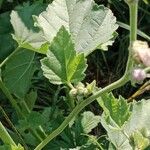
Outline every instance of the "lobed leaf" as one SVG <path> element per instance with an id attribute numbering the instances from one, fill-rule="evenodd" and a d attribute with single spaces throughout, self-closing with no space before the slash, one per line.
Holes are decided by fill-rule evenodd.
<path id="1" fill-rule="evenodd" d="M 32 17 L 32 15 L 38 15 L 43 9 L 44 11 L 45 6 L 42 4 L 37 2 L 37 3 L 34 4 L 30 6 L 27 5 L 16 11 L 12 11 L 11 15 L 11 23 L 13 27 L 14 31 L 13 37 L 17 42 L 19 46 L 20 47 L 28 49 L 41 53 L 46 53 L 47 49 L 47 45 L 44 38 L 43 38 L 42 34 L 39 30 L 38 28 L 34 27 L 34 23 Z"/>
<path id="2" fill-rule="evenodd" d="M 61 26 L 63 25 L 70 33 L 75 44 L 75 50 L 77 50 L 77 52 L 84 52 L 86 56 L 98 47 L 103 47 L 110 44 L 109 39 L 110 41 L 114 37 L 114 33 L 118 26 L 116 24 L 116 19 L 110 9 L 107 8 L 103 6 L 99 6 L 92 0 L 54 0 L 52 4 L 49 4 L 46 10 L 39 15 L 39 17 L 35 17 L 36 25 L 42 29 L 44 36 L 47 41 L 52 42 L 53 39 L 56 35 Z"/>
<path id="3" fill-rule="evenodd" d="M 115 99 L 111 95 L 109 99 L 108 95 L 103 95 L 103 96 L 100 103 L 100 99 L 98 100 L 100 104 L 103 108 L 104 112 L 102 116 L 101 122 L 103 126 L 106 130 L 108 134 L 108 136 L 111 142 L 112 142 L 116 149 L 127 150 L 132 150 L 136 147 L 141 148 L 145 148 L 150 145 L 150 138 L 149 140 L 150 132 L 150 121 L 149 123 L 150 115 L 150 100 L 144 101 L 146 100 L 143 100 L 139 102 L 134 102 L 132 106 L 132 109 L 128 109 L 131 108 L 127 104 L 123 98 L 121 98 L 122 100 L 120 101 L 124 101 L 120 106 L 120 111 L 113 111 L 119 109 L 116 105 L 120 100 Z M 121 119 L 121 115 L 123 120 L 123 122 L 120 124 L 119 120 Z M 117 116 L 117 112 L 118 114 L 118 119 Z"/>
<path id="4" fill-rule="evenodd" d="M 111 117 L 119 127 L 123 126 L 126 121 L 128 121 L 128 120 L 130 116 L 130 112 L 129 108 L 130 109 L 128 104 L 127 103 L 127 102 L 123 97 L 119 97 L 119 99 L 116 99 L 113 95 L 112 93 L 108 94 L 103 95 L 99 100 L 98 98 L 98 102 L 103 109 L 106 114 L 107 115 Z"/>
<path id="5" fill-rule="evenodd" d="M 85 57 L 84 59 L 84 54 L 77 54 L 74 48 L 74 44 L 73 44 L 70 36 L 64 27 L 61 27 L 61 28 L 52 42 L 47 53 L 47 57 L 41 60 L 42 68 L 45 77 L 48 78 L 51 83 L 55 84 L 72 83 L 76 83 L 82 80 L 85 76 L 84 72 L 86 68 L 87 67 Z"/>

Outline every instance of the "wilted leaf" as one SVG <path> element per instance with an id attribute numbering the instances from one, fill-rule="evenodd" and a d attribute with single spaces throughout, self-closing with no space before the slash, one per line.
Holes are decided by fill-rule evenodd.
<path id="1" fill-rule="evenodd" d="M 62 27 L 59 31 L 57 35 L 52 42 L 48 52 L 47 53 L 47 57 L 41 60 L 42 65 L 42 69 L 44 73 L 44 76 L 49 79 L 50 82 L 54 84 L 71 83 L 76 83 L 82 80 L 85 76 L 84 72 L 86 68 L 86 61 L 84 57 L 84 54 L 77 54 L 74 48 L 74 44 L 73 44 L 70 36 L 64 27 Z"/>
<path id="2" fill-rule="evenodd" d="M 62 25 L 71 33 L 73 41 L 75 44 L 75 49 L 79 52 L 83 52 L 87 55 L 97 48 L 99 46 L 103 44 L 108 42 L 109 40 L 113 38 L 113 34 L 117 28 L 116 21 L 116 19 L 110 9 L 107 8 L 103 6 L 99 6 L 92 0 L 61 0 L 54 0 L 52 4 L 49 4 L 49 5 L 46 11 L 41 13 L 39 17 L 35 17 L 37 23 L 35 24 L 38 26 L 43 30 L 44 35 L 47 40 L 47 41 L 51 42 L 56 35 L 58 31 Z"/>

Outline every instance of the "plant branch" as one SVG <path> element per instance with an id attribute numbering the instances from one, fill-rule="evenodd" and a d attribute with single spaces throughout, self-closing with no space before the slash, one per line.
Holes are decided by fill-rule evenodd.
<path id="1" fill-rule="evenodd" d="M 102 95 L 102 94 L 106 94 L 106 93 L 118 88 L 122 86 L 130 80 L 130 70 L 131 70 L 133 65 L 132 56 L 132 44 L 137 38 L 137 15 L 138 3 L 133 4 L 129 5 L 130 13 L 130 39 L 129 54 L 127 63 L 126 70 L 122 78 L 115 82 L 109 85 L 95 93 L 91 96 L 78 104 L 65 120 L 64 120 L 60 126 L 49 135 L 48 135 L 46 139 L 39 144 L 34 150 L 40 150 L 46 145 L 54 138 L 62 132 L 67 126 L 72 119 L 77 116 L 80 111 L 95 100 L 96 99 Z"/>

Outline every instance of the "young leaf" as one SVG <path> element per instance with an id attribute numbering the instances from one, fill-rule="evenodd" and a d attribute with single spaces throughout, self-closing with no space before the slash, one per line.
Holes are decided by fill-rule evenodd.
<path id="1" fill-rule="evenodd" d="M 14 33 L 13 37 L 17 42 L 19 46 L 20 47 L 25 48 L 41 53 L 46 53 L 47 49 L 47 45 L 44 43 L 46 43 L 43 37 L 41 32 L 35 27 L 34 28 L 34 23 L 32 17 L 32 15 L 37 15 L 45 8 L 42 4 L 37 2 L 37 3 L 34 4 L 30 6 L 27 5 L 17 11 L 12 11 L 11 16 L 11 23 L 14 29 Z"/>
<path id="2" fill-rule="evenodd" d="M 10 91 L 11 93 L 16 95 L 19 98 L 24 98 L 28 90 L 30 85 L 31 79 L 35 70 L 34 59 L 34 57 L 35 53 L 31 51 L 28 51 L 24 49 L 21 49 L 8 60 L 5 67 L 4 71 L 2 73 L 3 80 L 7 87 Z"/>
<path id="3" fill-rule="evenodd" d="M 122 97 L 119 97 L 119 99 L 116 99 L 111 92 L 110 94 L 106 94 L 101 97 L 101 98 L 97 100 L 101 107 L 103 108 L 104 112 L 112 118 L 118 126 L 122 127 L 124 123 L 129 119 L 130 115 L 129 105 L 128 105 L 126 100 Z"/>
<path id="4" fill-rule="evenodd" d="M 142 101 L 135 103 L 137 102 L 134 102 L 132 108 L 130 118 L 127 119 L 125 123 L 120 126 L 117 123 L 116 119 L 113 115 L 108 112 L 107 107 L 106 109 L 103 103 L 100 105 L 104 108 L 104 112 L 102 116 L 101 122 L 103 126 L 106 130 L 108 134 L 108 136 L 110 140 L 116 148 L 116 149 L 127 150 L 132 150 L 140 145 L 142 147 L 146 147 L 149 145 L 150 141 L 150 140 L 148 141 L 150 130 L 150 121 L 149 123 L 150 115 L 150 100 L 144 101 L 143 99 Z M 139 142 L 140 140 L 136 138 L 143 138 L 143 143 Z M 112 110 L 116 108 L 116 105 L 111 105 L 112 109 Z M 132 144 L 132 140 L 134 137 L 134 143 L 135 145 Z M 120 118 L 121 117 L 118 111 L 118 118 Z M 124 119 L 123 113 L 122 116 Z M 124 111 L 123 107 L 122 110 Z M 117 98 L 116 101 L 118 101 Z M 137 133 L 139 134 L 134 134 Z"/>
<path id="5" fill-rule="evenodd" d="M 47 57 L 41 60 L 42 68 L 45 77 L 48 78 L 51 83 L 55 84 L 72 83 L 76 83 L 81 81 L 85 76 L 84 72 L 86 68 L 87 67 L 86 62 L 84 55 L 85 54 L 77 54 L 74 48 L 74 44 L 73 44 L 70 36 L 64 27 L 61 27 L 61 28 L 52 42 L 48 52 L 47 53 Z"/>
<path id="6" fill-rule="evenodd" d="M 52 4 L 49 4 L 49 5 L 46 11 L 41 13 L 39 17 L 35 17 L 36 23 L 36 25 L 40 27 L 42 30 L 47 41 L 51 42 L 56 35 L 58 31 L 62 25 L 71 33 L 73 41 L 75 44 L 75 49 L 79 52 L 83 52 L 87 55 L 97 48 L 99 46 L 103 44 L 108 42 L 109 40 L 113 38 L 113 34 L 117 28 L 118 27 L 116 24 L 116 19 L 110 9 L 107 8 L 103 6 L 99 6 L 92 0 L 54 0 Z M 80 11 L 80 16 L 79 14 Z"/>
<path id="7" fill-rule="evenodd" d="M 92 113 L 93 112 L 88 111 L 86 113 L 85 111 L 82 115 L 81 122 L 82 128 L 84 133 L 90 133 L 92 130 L 93 129 L 98 125 L 99 122 L 100 124 L 100 116 L 97 116 Z"/>

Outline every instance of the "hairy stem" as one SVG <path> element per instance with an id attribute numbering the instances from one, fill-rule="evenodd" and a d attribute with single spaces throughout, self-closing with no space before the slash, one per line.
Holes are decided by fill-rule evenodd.
<path id="1" fill-rule="evenodd" d="M 138 9 L 138 2 L 135 2 L 129 5 L 130 13 L 130 44 L 136 40 L 137 38 L 137 23 Z"/>
<path id="2" fill-rule="evenodd" d="M 88 98 L 78 104 L 65 120 L 64 120 L 60 126 L 49 135 L 48 135 L 46 139 L 39 144 L 34 150 L 40 150 L 46 145 L 54 138 L 62 132 L 67 126 L 72 119 L 77 116 L 80 111 L 92 102 L 103 94 L 104 94 L 122 86 L 130 80 L 130 69 L 131 69 L 133 64 L 132 57 L 132 44 L 137 38 L 137 15 L 138 3 L 133 4 L 129 5 L 130 13 L 130 41 L 129 54 L 126 69 L 125 73 L 122 78 L 115 82 L 111 84 L 100 90 Z"/>
<path id="3" fill-rule="evenodd" d="M 0 88 L 8 99 L 13 107 L 16 111 L 18 114 L 19 115 L 24 118 L 26 117 L 24 115 L 21 111 L 21 110 L 18 105 L 16 101 L 11 94 L 3 82 L 0 76 Z M 34 135 L 37 135 L 35 136 L 39 139 L 38 140 L 42 141 L 42 138 L 46 138 L 47 135 L 46 134 L 40 125 L 37 130 L 38 131 L 33 131 Z M 20 48 L 19 46 L 5 59 L 4 60 L 0 65 L 0 69 L 4 66 L 11 57 L 14 56 L 14 53 L 15 55 L 17 51 L 21 49 Z M 25 101 L 23 101 L 23 104 L 25 109 L 29 114 L 30 112 L 30 111 Z"/>

